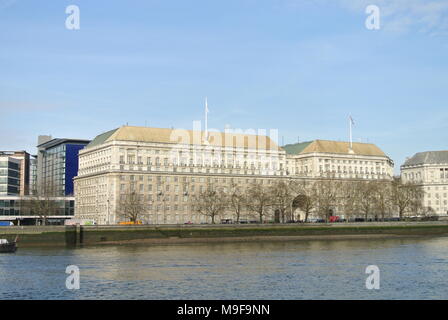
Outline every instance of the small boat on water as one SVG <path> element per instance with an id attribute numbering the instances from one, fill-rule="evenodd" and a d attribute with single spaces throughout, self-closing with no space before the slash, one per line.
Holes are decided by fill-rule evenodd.
<path id="1" fill-rule="evenodd" d="M 16 240 L 12 242 L 10 242 L 6 239 L 0 239 L 0 253 L 12 253 L 16 252 L 17 248 L 17 237 Z"/>

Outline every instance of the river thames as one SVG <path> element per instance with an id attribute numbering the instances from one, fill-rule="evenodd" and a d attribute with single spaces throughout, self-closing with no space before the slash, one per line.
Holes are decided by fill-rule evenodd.
<path id="1" fill-rule="evenodd" d="M 448 237 L 433 238 L 379 239 L 311 241 L 259 242 L 208 244 L 98 246 L 75 249 L 55 248 L 19 248 L 16 254 L 0 254 L 0 299 L 276 299 L 448 299 Z M 70 265 L 77 265 L 80 271 L 80 290 L 70 290 L 66 289 L 66 268 Z M 365 272 L 368 265 L 377 265 L 380 271 L 380 290 L 368 290 L 365 283 L 368 276 Z"/>

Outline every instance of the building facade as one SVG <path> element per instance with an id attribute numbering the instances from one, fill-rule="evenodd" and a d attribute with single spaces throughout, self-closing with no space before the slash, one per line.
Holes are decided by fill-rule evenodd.
<path id="1" fill-rule="evenodd" d="M 404 183 L 411 182 L 421 186 L 425 192 L 423 202 L 423 207 L 428 209 L 439 215 L 448 215 L 448 151 L 430 151 L 417 153 L 412 157 L 407 159 L 401 167 L 401 177 Z"/>
<path id="2" fill-rule="evenodd" d="M 204 132 L 155 128 L 125 126 L 97 136 L 79 155 L 79 173 L 75 179 L 76 217 L 80 219 L 90 219 L 99 224 L 113 224 L 123 219 L 119 215 L 119 203 L 129 190 L 138 192 L 145 200 L 148 205 L 148 211 L 144 220 L 148 223 L 164 223 L 207 222 L 207 218 L 192 211 L 191 195 L 201 191 L 211 184 L 219 188 L 228 188 L 232 183 L 247 184 L 257 179 L 267 184 L 284 174 L 285 152 L 274 143 L 269 137 L 263 136 L 209 132 L 206 140 Z"/>
<path id="3" fill-rule="evenodd" d="M 0 151 L 0 195 L 17 195 L 24 196 L 29 194 L 30 176 L 30 155 L 25 151 Z"/>
<path id="4" fill-rule="evenodd" d="M 120 215 L 120 203 L 129 191 L 136 191 L 147 205 L 147 211 L 142 219 L 147 223 L 182 224 L 188 222 L 198 223 L 209 222 L 209 218 L 199 214 L 193 210 L 192 195 L 202 191 L 210 184 L 225 191 L 236 185 L 243 187 L 257 182 L 268 186 L 282 179 L 315 179 L 329 177 L 329 172 L 340 179 L 392 179 L 393 162 L 383 152 L 373 145 L 353 144 L 353 150 L 348 150 L 348 144 L 332 141 L 322 142 L 318 140 L 297 146 L 280 147 L 267 136 L 195 131 L 125 126 L 99 135 L 85 148 L 79 152 L 79 168 L 78 175 L 75 179 L 75 218 L 92 220 L 99 224 L 113 224 L 124 220 Z M 266 220 L 272 220 L 272 211 L 266 216 Z M 336 169 L 339 164 L 340 172 Z M 226 214 L 220 218 L 227 218 Z"/>
<path id="5" fill-rule="evenodd" d="M 347 179 L 376 180 L 392 180 L 394 164 L 392 160 L 379 148 L 375 144 L 361 143 L 352 143 L 336 141 L 322 140 L 316 140 L 307 142 L 287 145 L 283 147 L 287 154 L 286 165 L 287 170 L 286 174 L 298 177 L 307 177 L 315 179 L 320 178 Z"/>
<path id="6" fill-rule="evenodd" d="M 71 139 L 54 139 L 50 136 L 38 136 L 37 155 L 30 156 L 26 151 L 6 152 L 0 152 L 0 220 L 7 220 L 17 224 L 34 224 L 43 222 L 43 218 L 39 216 L 37 203 L 48 203 L 42 206 L 49 208 L 48 218 L 51 223 L 62 223 L 67 219 L 73 218 L 74 214 L 73 178 L 78 174 L 78 152 L 88 144 L 91 140 Z"/>
<path id="7" fill-rule="evenodd" d="M 43 217 L 33 212 L 33 206 L 36 200 L 35 198 L 28 196 L 23 197 L 19 196 L 0 196 L 0 221 L 9 221 L 16 225 L 35 225 L 43 223 Z M 53 197 L 54 205 L 52 205 L 52 212 L 46 217 L 46 224 L 63 224 L 65 220 L 74 218 L 74 197 Z"/>
<path id="8" fill-rule="evenodd" d="M 37 170 L 38 166 L 37 159 L 37 155 L 31 155 L 30 160 L 30 164 L 29 168 L 30 172 L 29 194 L 33 194 L 36 192 L 37 184 Z"/>
<path id="9" fill-rule="evenodd" d="M 73 187 L 73 178 L 77 175 L 78 169 L 78 154 L 91 140 L 71 139 L 67 139 L 51 138 L 51 136 L 39 136 L 37 149 L 38 149 L 37 159 L 36 178 L 35 188 L 38 192 L 51 194 L 55 196 L 72 196 L 74 192 Z"/>

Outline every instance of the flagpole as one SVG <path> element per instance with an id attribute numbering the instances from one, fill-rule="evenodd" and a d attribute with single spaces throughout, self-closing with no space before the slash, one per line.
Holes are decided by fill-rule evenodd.
<path id="1" fill-rule="evenodd" d="M 351 150 L 353 146 L 352 143 L 352 125 L 353 121 L 351 117 L 351 115 L 349 115 L 349 132 L 350 144 L 350 148 Z"/>
<path id="2" fill-rule="evenodd" d="M 207 97 L 205 97 L 205 140 L 208 141 L 208 108 Z"/>

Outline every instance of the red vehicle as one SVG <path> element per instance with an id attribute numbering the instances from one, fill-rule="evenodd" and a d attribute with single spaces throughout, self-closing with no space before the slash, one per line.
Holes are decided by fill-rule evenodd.
<path id="1" fill-rule="evenodd" d="M 329 221 L 330 223 L 334 222 L 338 222 L 340 221 L 340 217 L 338 216 L 330 216 Z"/>

